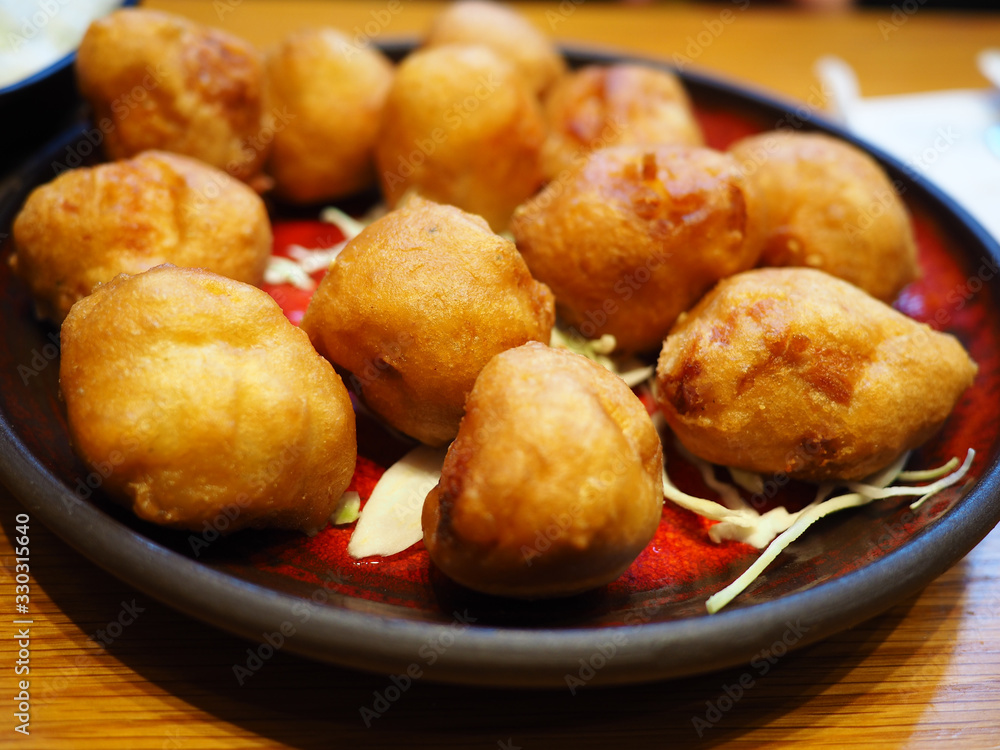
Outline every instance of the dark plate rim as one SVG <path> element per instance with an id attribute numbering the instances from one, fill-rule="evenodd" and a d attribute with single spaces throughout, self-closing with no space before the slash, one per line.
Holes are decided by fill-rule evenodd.
<path id="1" fill-rule="evenodd" d="M 195 618 L 257 642 L 289 623 L 294 629 L 283 648 L 314 659 L 363 670 L 399 674 L 415 663 L 426 678 L 440 682 L 519 687 L 567 687 L 567 678 L 591 674 L 583 664 L 599 665 L 594 683 L 623 684 L 686 676 L 745 663 L 774 646 L 801 647 L 846 629 L 911 596 L 962 558 L 1000 521 L 1000 458 L 996 443 L 987 469 L 971 490 L 951 510 L 898 549 L 843 576 L 768 602 L 725 611 L 716 615 L 634 625 L 570 628 L 465 627 L 459 611 L 455 623 L 441 624 L 353 611 L 332 606 L 310 607 L 308 620 L 302 622 L 303 599 L 247 582 L 198 563 L 157 544 L 77 497 L 30 453 L 4 415 L 0 413 L 0 477 L 31 514 L 82 555 L 133 587 Z M 710 92 L 776 118 L 793 115 L 805 129 L 824 131 L 854 144 L 874 155 L 895 179 L 901 179 L 944 220 L 994 260 L 1000 260 L 1000 245 L 949 197 L 891 157 L 811 112 L 798 112 L 801 103 L 788 102 L 701 71 L 679 71 L 660 60 L 580 47 L 563 47 L 571 64 L 637 61 L 678 72 L 688 87 Z M 84 134 L 84 123 L 61 134 L 14 175 L 0 205 L 0 226 L 8 226 L 26 194 L 64 147 Z M 435 643 L 440 654 L 432 665 L 420 659 L 421 648 Z M 408 41 L 383 46 L 396 57 L 413 48 Z"/>

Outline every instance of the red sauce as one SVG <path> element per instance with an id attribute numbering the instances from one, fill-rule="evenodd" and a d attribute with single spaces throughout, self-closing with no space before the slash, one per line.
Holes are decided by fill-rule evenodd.
<path id="1" fill-rule="evenodd" d="M 337 227 L 328 223 L 317 221 L 284 221 L 273 224 L 273 255 L 290 258 L 289 248 L 294 245 L 309 249 L 326 249 L 334 246 L 344 239 L 343 235 Z M 311 298 L 313 291 L 300 289 L 290 284 L 265 284 L 261 286 L 281 307 L 288 319 L 296 325 L 300 323 Z M 326 268 L 312 274 L 313 280 L 318 284 L 326 272 Z"/>
<path id="2" fill-rule="evenodd" d="M 344 527 L 328 527 L 312 538 L 298 538 L 278 549 L 270 549 L 255 556 L 254 566 L 352 596 L 414 606 L 427 603 L 425 597 L 413 595 L 413 588 L 429 587 L 430 561 L 422 542 L 393 557 L 358 561 L 348 555 L 346 548 L 353 529 L 352 525 Z M 723 575 L 742 559 L 750 560 L 757 553 L 753 547 L 733 542 L 716 545 L 707 536 L 706 530 L 713 522 L 666 502 L 661 524 L 653 541 L 632 566 L 629 572 L 610 587 L 609 592 L 647 590 L 684 584 L 706 576 Z M 340 241 L 341 235 L 332 225 L 313 221 L 277 222 L 274 227 L 274 254 L 289 258 L 288 247 L 293 244 L 312 249 L 329 247 Z M 287 284 L 264 286 L 292 322 L 299 324 L 312 294 Z M 702 482 L 697 472 L 668 447 L 667 454 L 672 478 L 688 491 L 706 497 L 717 497 Z M 360 455 L 349 490 L 358 491 L 364 505 L 386 467 Z M 655 411 L 655 404 L 647 393 L 641 396 L 649 412 Z M 318 571 L 336 571 L 331 579 Z M 318 283 L 326 271 L 312 275 Z"/>
<path id="3" fill-rule="evenodd" d="M 914 224 L 923 276 L 906 289 L 895 305 L 907 315 L 958 336 L 980 366 L 980 376 L 946 427 L 945 433 L 920 451 L 919 465 L 937 465 L 973 446 L 981 452 L 973 471 L 983 466 L 993 427 L 975 406 L 997 389 L 1000 369 L 1000 344 L 992 321 L 998 316 L 988 289 L 982 292 L 972 279 L 976 269 L 963 269 L 948 241 L 933 222 L 915 210 Z M 265 573 L 273 573 L 354 597 L 437 612 L 441 594 L 425 548 L 420 543 L 393 557 L 357 561 L 346 553 L 352 527 L 328 527 L 312 538 L 296 537 L 253 554 L 253 566 Z M 604 589 L 604 616 L 613 618 L 622 601 L 641 608 L 644 601 L 698 601 L 736 576 L 760 553 L 742 543 L 713 544 L 706 533 L 712 522 L 666 502 L 661 523 L 653 541 L 622 577 Z M 343 239 L 334 226 L 316 221 L 284 221 L 274 225 L 274 254 L 287 256 L 291 243 L 308 248 L 328 248 Z M 720 147 L 755 130 L 731 115 L 701 112 L 701 122 L 712 145 Z M 688 493 L 713 499 L 717 497 L 702 481 L 697 471 L 678 456 L 668 440 L 664 450 L 673 483 Z M 820 548 L 813 553 L 837 558 L 822 571 L 823 578 L 833 576 L 893 549 L 870 544 L 858 550 Z M 959 492 L 944 493 L 934 507 L 915 515 L 889 506 L 882 512 L 901 519 L 897 525 L 909 535 L 949 508 Z M 265 286 L 293 323 L 300 323 L 312 293 L 282 284 Z M 386 466 L 361 455 L 351 486 L 365 502 Z M 812 498 L 812 487 L 792 483 L 783 487 L 768 507 L 780 503 L 793 511 Z M 783 585 L 781 571 L 773 571 L 761 590 Z M 804 585 L 820 579 L 814 557 Z M 902 544 L 902 534 L 882 535 L 892 545 Z M 651 413 L 656 406 L 647 395 L 640 394 Z M 325 272 L 312 275 L 318 284 Z"/>

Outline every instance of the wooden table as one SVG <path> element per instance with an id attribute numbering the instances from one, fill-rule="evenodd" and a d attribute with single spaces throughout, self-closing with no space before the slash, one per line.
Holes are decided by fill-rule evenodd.
<path id="1" fill-rule="evenodd" d="M 747 666 L 676 682 L 606 690 L 523 692 L 416 684 L 386 714 L 367 729 L 358 714 L 387 678 L 319 665 L 280 651 L 241 688 L 234 679 L 231 666 L 244 658 L 247 643 L 184 616 L 131 589 L 85 560 L 37 523 L 31 523 L 32 699 L 30 738 L 12 733 L 16 640 L 5 623 L 0 644 L 1 747 L 88 748 L 426 747 L 430 748 L 739 747 L 1000 747 L 1000 529 L 919 596 L 852 630 L 785 657 L 730 704 Z M 716 5 L 620 6 L 568 0 L 527 5 L 526 13 L 557 37 L 668 57 L 675 51 L 692 55 L 696 64 L 804 100 L 817 94 L 812 64 L 823 53 L 837 53 L 855 67 L 866 95 L 985 85 L 974 68 L 974 51 L 1000 41 L 1000 17 L 946 15 L 920 9 L 889 29 L 891 10 L 823 17 L 738 2 Z M 353 31 L 397 5 L 393 2 L 356 3 L 154 0 L 147 5 L 182 13 L 264 44 L 301 25 L 327 23 Z M 12 611 L 14 519 L 22 507 L 0 488 L 0 553 L 4 568 L 2 600 L 5 622 Z M 419 32 L 439 6 L 403 1 L 382 26 L 382 36 Z M 706 45 L 697 42 L 698 34 L 730 18 Z M 694 723 L 732 705 L 699 733 Z"/>

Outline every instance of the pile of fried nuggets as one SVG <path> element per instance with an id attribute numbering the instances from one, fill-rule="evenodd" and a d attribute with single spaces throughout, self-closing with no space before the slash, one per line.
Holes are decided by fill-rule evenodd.
<path id="1" fill-rule="evenodd" d="M 15 222 L 13 268 L 31 289 L 39 315 L 62 325 L 61 387 L 75 449 L 88 463 L 121 457 L 105 488 L 146 520 L 194 530 L 234 503 L 242 510 L 231 527 L 322 528 L 351 479 L 356 459 L 355 415 L 340 373 L 354 374 L 364 403 L 389 425 L 431 446 L 449 446 L 441 479 L 423 504 L 424 541 L 434 563 L 458 582 L 483 592 L 520 597 L 568 595 L 610 582 L 628 567 L 655 534 L 663 502 L 661 442 L 644 405 L 618 376 L 580 355 L 548 346 L 555 319 L 588 339 L 613 335 L 620 353 L 659 354 L 656 396 L 671 431 L 692 453 L 714 463 L 813 481 L 861 479 L 930 437 L 975 377 L 976 366 L 954 338 L 912 321 L 887 306 L 919 272 L 909 216 L 880 167 L 860 150 L 824 135 L 775 131 L 743 139 L 723 153 L 706 147 L 682 85 L 668 72 L 631 63 L 569 70 L 551 42 L 511 9 L 470 0 L 452 5 L 435 20 L 422 45 L 399 64 L 329 28 L 299 31 L 263 54 L 231 35 L 154 11 L 122 10 L 92 24 L 78 53 L 77 78 L 97 122 L 108 120 L 105 164 L 69 171 L 33 191 Z M 336 200 L 369 188 L 377 179 L 390 211 L 355 237 L 331 266 L 297 329 L 259 286 L 271 255 L 271 228 L 260 190 L 300 205 Z M 562 531 L 542 556 L 522 553 L 556 517 Z M 157 426 L 124 451 L 121 438 L 138 422 Z M 152 66 L 157 84 L 129 97 Z"/>

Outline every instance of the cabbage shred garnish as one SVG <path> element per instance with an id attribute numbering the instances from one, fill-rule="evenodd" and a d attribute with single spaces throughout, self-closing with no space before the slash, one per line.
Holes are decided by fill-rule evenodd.
<path id="1" fill-rule="evenodd" d="M 975 456 L 975 450 L 969 449 L 965 460 L 960 466 L 957 457 L 937 469 L 903 472 L 909 454 L 904 454 L 892 465 L 870 477 L 864 482 L 846 482 L 842 484 L 850 492 L 830 497 L 836 485 L 826 484 L 818 486 L 814 501 L 798 512 L 790 513 L 780 506 L 761 515 L 742 498 L 735 487 L 715 479 L 713 466 L 689 454 L 678 443 L 678 448 L 700 471 L 707 485 L 719 493 L 723 503 L 692 496 L 679 490 L 671 481 L 664 467 L 663 476 L 665 498 L 708 519 L 718 521 L 709 531 L 710 538 L 717 543 L 727 539 L 742 541 L 764 550 L 758 559 L 738 578 L 705 601 L 709 613 L 718 612 L 749 586 L 785 548 L 797 539 L 815 522 L 826 516 L 844 509 L 863 506 L 880 499 L 908 496 L 918 498 L 909 505 L 913 510 L 945 488 L 955 485 L 967 475 Z M 763 488 L 763 481 L 754 480 L 748 472 L 730 470 L 734 480 L 746 489 Z M 934 480 L 923 486 L 899 486 L 893 482 L 920 482 Z"/>
<path id="2" fill-rule="evenodd" d="M 317 248 L 311 249 L 291 243 L 287 248 L 289 257 L 272 255 L 265 271 L 264 279 L 266 283 L 274 285 L 287 284 L 306 291 L 313 291 L 318 285 L 311 275 L 330 267 L 349 242 L 359 234 L 369 224 L 385 212 L 384 206 L 378 206 L 360 219 L 355 219 L 334 206 L 323 209 L 320 215 L 321 221 L 334 225 L 343 236 L 343 240 L 328 248 Z"/>
<path id="3" fill-rule="evenodd" d="M 566 349 L 590 359 L 622 378 L 628 386 L 634 388 L 653 377 L 654 367 L 643 363 L 634 357 L 613 355 L 617 345 L 616 337 L 607 333 L 596 339 L 586 339 L 571 329 L 562 328 L 558 325 L 553 327 L 550 340 L 550 347 Z"/>

